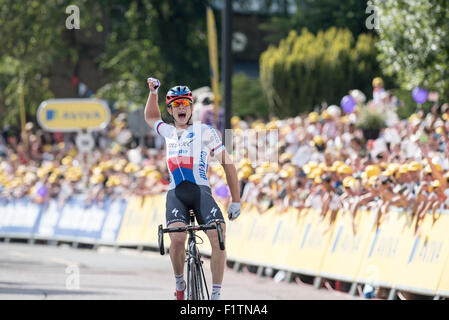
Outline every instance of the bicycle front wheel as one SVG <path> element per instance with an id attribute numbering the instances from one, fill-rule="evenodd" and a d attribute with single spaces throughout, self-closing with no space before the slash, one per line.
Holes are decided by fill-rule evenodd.
<path id="1" fill-rule="evenodd" d="M 186 289 L 187 296 L 187 300 L 200 300 L 201 298 L 200 288 L 201 280 L 199 276 L 198 268 L 197 264 L 193 258 L 188 262 L 187 267 L 187 291 Z"/>
<path id="2" fill-rule="evenodd" d="M 205 300 L 209 299 L 209 294 L 207 288 L 206 280 L 202 266 L 202 262 L 198 251 L 196 247 L 192 247 L 192 252 L 193 256 L 188 259 L 187 268 L 187 300 Z"/>

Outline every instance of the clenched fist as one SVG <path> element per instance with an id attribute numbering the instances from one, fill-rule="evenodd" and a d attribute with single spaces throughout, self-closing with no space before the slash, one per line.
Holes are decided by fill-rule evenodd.
<path id="1" fill-rule="evenodd" d="M 158 79 L 149 77 L 151 78 L 146 79 L 151 93 L 157 93 L 160 86 L 160 81 Z"/>

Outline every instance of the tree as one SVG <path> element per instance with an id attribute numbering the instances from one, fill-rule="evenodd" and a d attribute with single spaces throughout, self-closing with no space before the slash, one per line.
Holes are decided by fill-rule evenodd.
<path id="1" fill-rule="evenodd" d="M 296 8 L 296 12 L 291 15 L 287 14 L 274 16 L 269 20 L 271 21 L 260 26 L 267 31 L 271 31 L 267 38 L 271 43 L 276 43 L 281 39 L 286 37 L 291 30 L 299 31 L 306 27 L 311 33 L 316 33 L 333 27 L 349 29 L 356 39 L 359 34 L 370 32 L 365 25 L 365 20 L 367 17 L 366 11 L 367 5 L 366 1 L 354 0 L 337 1 L 333 0 L 295 0 Z"/>
<path id="2" fill-rule="evenodd" d="M 449 31 L 449 2 L 445 0 L 374 0 L 373 4 L 377 12 L 379 41 L 376 46 L 380 52 L 379 59 L 382 67 L 387 74 L 396 77 L 398 85 L 404 89 L 410 90 L 417 86 L 421 86 L 439 92 L 444 99 L 449 100 L 449 43 L 448 39 Z"/>
<path id="3" fill-rule="evenodd" d="M 206 8 L 201 2 L 177 0 L 136 0 L 121 6 L 121 13 L 113 25 L 108 39 L 106 52 L 101 66 L 111 74 L 105 86 L 99 91 L 101 96 L 106 96 L 120 98 L 121 104 L 126 104 L 125 99 L 131 100 L 139 104 L 144 104 L 146 100 L 146 78 L 151 75 L 160 79 L 162 84 L 161 91 L 165 92 L 171 87 L 177 84 L 185 84 L 192 88 L 200 87 L 209 84 L 209 65 L 207 45 Z M 115 91 L 118 86 L 122 89 L 121 98 L 114 92 L 107 92 L 111 90 Z"/>
<path id="4" fill-rule="evenodd" d="M 232 96 L 233 114 L 242 117 L 250 116 L 257 118 L 263 118 L 267 119 L 269 115 L 269 107 L 259 79 L 251 79 L 243 73 L 238 73 L 233 75 L 232 82 Z"/>
<path id="5" fill-rule="evenodd" d="M 351 32 L 345 29 L 330 28 L 324 32 L 320 32 L 315 36 L 304 28 L 299 36 L 295 31 L 291 31 L 288 37 L 280 41 L 279 47 L 270 46 L 260 57 L 260 75 L 262 84 L 267 94 L 270 111 L 280 116 L 294 116 L 301 112 L 308 111 L 325 101 L 330 104 L 339 104 L 342 97 L 352 89 L 357 89 L 367 92 L 371 89 L 371 75 L 378 72 L 376 58 L 375 41 L 373 36 L 361 34 L 355 42 Z"/>
<path id="6" fill-rule="evenodd" d="M 54 40 L 61 34 L 61 29 L 56 27 L 55 19 L 51 19 L 60 8 L 63 14 L 62 5 L 58 5 L 55 1 L 50 1 L 49 5 L 42 6 L 39 1 L 30 1 L 25 5 L 19 2 L 0 0 L 0 28 L 3 32 L 0 41 L 0 123 L 11 122 L 17 124 L 19 120 L 18 115 L 19 87 L 22 80 L 24 85 L 25 104 L 31 112 L 30 105 L 37 104 L 36 98 L 40 99 L 42 92 L 44 96 L 48 95 L 48 79 L 44 76 L 54 58 L 61 53 L 61 47 Z M 34 98 L 27 94 L 28 93 L 34 94 Z"/>
<path id="7" fill-rule="evenodd" d="M 80 60 L 87 61 L 94 69 L 92 74 L 101 74 L 102 88 L 98 92 L 98 97 L 103 97 L 111 101 L 118 101 L 118 105 L 141 105 L 145 102 L 147 92 L 145 79 L 150 75 L 159 77 L 163 84 L 162 92 L 177 83 L 186 84 L 193 88 L 203 86 L 209 83 L 209 67 L 206 30 L 205 5 L 209 1 L 155 0 L 100 0 L 96 1 L 82 0 L 76 1 L 80 14 L 80 30 L 70 30 L 66 28 L 66 8 L 74 2 L 67 0 L 46 0 L 45 4 L 37 0 L 12 1 L 0 0 L 0 26 L 2 33 L 0 40 L 0 123 L 18 123 L 18 86 L 23 80 L 28 120 L 33 119 L 37 108 L 42 101 L 53 96 L 50 79 L 54 71 L 62 66 L 64 70 L 57 70 L 65 77 L 77 76 Z M 77 96 L 75 87 L 72 96 Z"/>
<path id="8" fill-rule="evenodd" d="M 67 29 L 65 22 L 67 18 L 66 8 L 72 3 L 68 0 L 49 0 L 44 3 L 36 0 L 18 1 L 0 0 L 0 28 L 2 32 L 0 39 L 0 124 L 17 124 L 19 120 L 18 115 L 18 103 L 20 99 L 20 88 L 23 83 L 23 91 L 28 120 L 34 119 L 37 108 L 43 100 L 53 97 L 50 87 L 51 68 L 59 61 L 66 60 L 77 62 L 79 49 L 71 41 L 72 31 Z M 99 12 L 93 9 L 101 4 L 81 0 L 76 3 L 83 14 L 82 23 L 82 28 L 89 29 L 96 19 L 96 15 L 90 12 Z"/>

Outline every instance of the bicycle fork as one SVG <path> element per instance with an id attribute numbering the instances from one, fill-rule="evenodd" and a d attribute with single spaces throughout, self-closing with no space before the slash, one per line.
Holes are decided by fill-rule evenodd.
<path id="1" fill-rule="evenodd" d="M 204 300 L 204 288 L 205 290 L 208 301 L 210 298 L 205 275 L 202 265 L 205 262 L 201 260 L 199 252 L 196 246 L 195 236 L 194 236 L 193 232 L 189 232 L 188 250 L 186 250 L 186 255 L 187 273 L 187 287 L 190 290 L 186 293 L 189 300 L 199 300 L 200 298 Z M 191 281 L 194 285 L 189 285 Z"/>

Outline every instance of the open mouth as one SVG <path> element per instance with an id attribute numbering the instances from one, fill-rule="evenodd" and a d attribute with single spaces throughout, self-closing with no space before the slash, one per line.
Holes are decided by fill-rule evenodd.
<path id="1" fill-rule="evenodd" d="M 179 120 L 183 121 L 187 120 L 186 119 L 187 114 L 185 112 L 181 112 L 177 114 L 179 115 L 178 116 Z"/>

